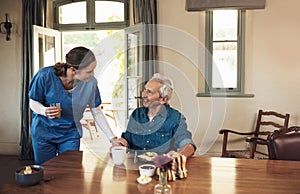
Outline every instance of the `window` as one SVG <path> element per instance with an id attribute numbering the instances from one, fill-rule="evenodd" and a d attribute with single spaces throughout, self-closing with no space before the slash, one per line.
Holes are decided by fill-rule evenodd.
<path id="1" fill-rule="evenodd" d="M 75 30 L 104 29 L 123 29 L 129 25 L 129 0 L 56 0 L 53 5 L 54 7 L 54 28 L 60 30 Z"/>
<path id="2" fill-rule="evenodd" d="M 74 3 L 67 4 L 59 6 L 58 6 L 57 10 L 58 12 L 56 16 L 58 16 L 57 25 L 57 26 L 67 24 L 83 23 L 81 24 L 87 23 L 87 16 L 86 18 L 87 9 L 86 2 L 76 2 Z M 78 10 L 76 11 L 71 11 L 73 10 Z"/>
<path id="3" fill-rule="evenodd" d="M 243 96 L 244 90 L 244 53 L 245 19 L 245 10 L 215 10 L 206 12 L 206 46 L 207 50 L 206 59 L 206 72 L 205 76 L 206 78 L 205 95 L 214 96 Z"/>

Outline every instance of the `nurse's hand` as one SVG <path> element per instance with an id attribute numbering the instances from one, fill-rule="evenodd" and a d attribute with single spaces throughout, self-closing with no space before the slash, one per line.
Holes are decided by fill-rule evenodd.
<path id="1" fill-rule="evenodd" d="M 112 143 L 112 147 L 121 146 L 129 148 L 128 147 L 128 143 L 126 139 L 122 138 L 116 138 L 118 139 L 113 139 L 115 140 L 111 141 Z"/>
<path id="2" fill-rule="evenodd" d="M 122 146 L 128 148 L 128 144 L 126 139 L 122 138 L 113 138 L 111 141 L 112 145 L 109 150 L 110 150 L 110 154 L 111 153 L 112 147 Z"/>
<path id="3" fill-rule="evenodd" d="M 49 106 L 51 107 L 47 107 L 45 113 L 46 117 L 53 119 L 54 118 L 59 118 L 60 116 L 60 112 L 61 112 L 60 108 L 53 106 Z"/>

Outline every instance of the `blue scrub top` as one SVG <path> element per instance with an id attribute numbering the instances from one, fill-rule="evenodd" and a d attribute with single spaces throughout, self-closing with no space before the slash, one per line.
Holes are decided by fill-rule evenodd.
<path id="1" fill-rule="evenodd" d="M 83 113 L 87 105 L 92 108 L 97 107 L 101 104 L 101 98 L 95 77 L 91 77 L 88 82 L 79 81 L 74 89 L 69 93 L 66 92 L 58 76 L 54 75 L 54 67 L 51 66 L 40 69 L 37 74 L 33 78 L 29 86 L 29 98 L 39 102 L 46 107 L 51 106 L 49 104 L 60 103 L 62 111 L 60 118 L 51 119 L 42 115 L 37 114 L 33 112 L 32 119 L 32 124 L 31 128 L 32 136 L 57 143 L 60 143 L 69 139 L 76 138 L 80 138 L 82 135 L 82 128 L 80 121 L 83 116 Z"/>

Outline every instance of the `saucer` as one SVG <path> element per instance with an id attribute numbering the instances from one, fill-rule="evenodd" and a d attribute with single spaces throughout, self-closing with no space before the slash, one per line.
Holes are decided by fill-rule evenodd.
<path id="1" fill-rule="evenodd" d="M 141 175 L 141 176 L 137 178 L 137 182 L 140 184 L 144 184 L 142 185 L 150 183 L 152 179 L 153 178 L 143 175 Z"/>

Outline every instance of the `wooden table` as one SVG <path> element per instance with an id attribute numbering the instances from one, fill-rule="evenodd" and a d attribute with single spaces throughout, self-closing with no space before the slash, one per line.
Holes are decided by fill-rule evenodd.
<path id="1" fill-rule="evenodd" d="M 173 194 L 198 194 L 202 193 L 207 194 L 222 194 L 253 193 L 274 194 L 278 193 L 283 194 L 296 193 L 300 193 L 300 162 L 294 161 L 256 160 L 246 159 L 242 159 L 207 157 L 194 157 L 189 159 L 187 164 L 188 174 L 187 179 L 178 180 L 169 183 L 172 187 Z M 110 155 L 105 155 L 100 157 L 88 152 L 73 151 L 69 151 L 47 162 L 43 165 L 45 172 L 44 178 L 53 177 L 53 180 L 28 187 L 21 187 L 16 184 L 8 184 L 3 186 L 1 193 L 14 193 L 23 194 L 27 193 L 66 194 L 72 193 L 89 194 L 137 194 L 139 193 L 152 194 L 154 186 L 159 181 L 155 180 L 146 185 L 139 185 L 136 180 L 139 176 L 137 169 L 138 165 L 133 163 L 133 159 L 129 157 L 125 164 L 120 167 L 113 165 Z"/>

